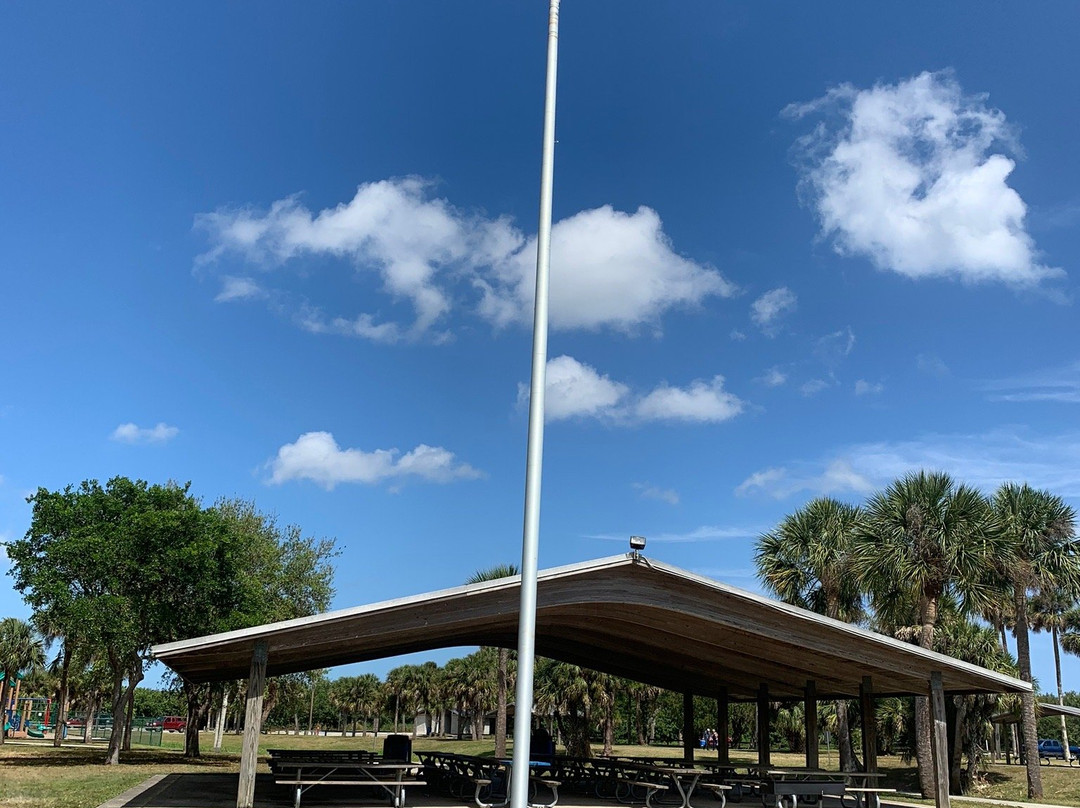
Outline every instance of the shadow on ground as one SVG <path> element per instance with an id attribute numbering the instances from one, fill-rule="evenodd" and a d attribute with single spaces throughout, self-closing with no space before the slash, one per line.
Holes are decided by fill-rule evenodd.
<path id="1" fill-rule="evenodd" d="M 106 757 L 106 752 L 104 748 L 76 749 L 65 747 L 60 749 L 37 750 L 33 755 L 13 754 L 9 756 L 0 757 L 0 768 L 7 766 L 24 768 L 43 767 L 72 767 L 102 764 Z M 121 754 L 120 765 L 146 765 L 163 764 L 175 767 L 179 762 L 186 766 L 214 769 L 225 768 L 235 764 L 235 758 L 225 757 L 181 758 L 176 751 L 159 750 L 136 750 Z"/>

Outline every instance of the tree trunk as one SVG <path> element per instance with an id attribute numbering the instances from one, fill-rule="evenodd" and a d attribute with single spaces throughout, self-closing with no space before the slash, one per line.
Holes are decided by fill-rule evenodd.
<path id="1" fill-rule="evenodd" d="M 184 756 L 190 758 L 201 758 L 199 730 L 203 720 L 209 709 L 203 687 L 183 679 L 183 690 L 185 697 L 187 709 L 187 722 L 185 730 L 185 741 Z"/>
<path id="2" fill-rule="evenodd" d="M 506 758 L 507 718 L 507 702 L 509 651 L 504 648 L 498 648 L 497 682 L 497 707 L 495 733 L 495 758 L 500 759 Z"/>
<path id="3" fill-rule="evenodd" d="M 1051 629 L 1055 663 L 1057 689 L 1059 705 L 1064 706 L 1058 629 L 1056 625 L 1052 625 Z M 1070 764 L 1072 758 L 1069 746 L 1069 741 L 1065 716 L 1060 715 L 1063 748 L 1065 757 L 1066 764 Z"/>
<path id="4" fill-rule="evenodd" d="M 1021 694 L 1023 729 L 1029 799 L 1040 799 L 1043 795 L 1043 790 L 1037 744 L 1038 740 L 1034 693 L 1026 692 Z M 1026 587 L 1014 583 L 1014 603 L 1016 610 L 1016 629 L 1017 657 L 1022 680 L 1032 683 L 1029 640 L 1029 631 L 1026 610 Z"/>
<path id="5" fill-rule="evenodd" d="M 222 698 L 216 724 L 213 751 L 220 753 L 222 746 L 229 700 L 229 694 L 227 686 L 223 684 L 222 689 Z"/>
<path id="6" fill-rule="evenodd" d="M 53 746 L 58 748 L 62 745 L 69 707 L 69 680 L 70 664 L 72 655 L 69 640 L 65 637 L 61 669 L 60 683 L 57 688 L 57 700 L 56 729 L 54 733 Z"/>
<path id="7" fill-rule="evenodd" d="M 122 751 L 131 751 L 131 737 L 134 713 L 134 686 L 132 686 L 130 695 L 128 699 L 123 732 Z"/>
<path id="8" fill-rule="evenodd" d="M 849 706 L 847 700 L 836 700 L 835 707 L 837 722 L 837 743 L 840 765 L 840 770 L 849 772 L 858 771 L 860 767 L 853 745 L 851 733 L 849 714 Z"/>
<path id="9" fill-rule="evenodd" d="M 589 739 L 589 733 L 590 725 L 587 714 L 579 714 L 575 708 L 565 716 L 564 722 L 562 714 L 557 713 L 556 718 L 561 736 L 562 735 L 568 756 L 589 759 L 592 754 Z"/>
<path id="10" fill-rule="evenodd" d="M 98 708 L 98 700 L 96 696 L 89 703 L 83 730 L 83 743 L 89 743 L 92 739 L 92 728 L 95 721 Z"/>
<path id="11" fill-rule="evenodd" d="M 399 699 L 397 695 L 395 695 L 394 700 L 394 734 L 398 733 L 399 729 Z"/>
<path id="12" fill-rule="evenodd" d="M 950 794 L 959 796 L 963 794 L 962 758 L 963 750 L 963 731 L 966 712 L 966 704 L 963 696 L 954 696 L 946 700 L 947 714 L 947 722 L 951 720 L 948 745 L 949 765 L 949 790 Z"/>
<path id="13" fill-rule="evenodd" d="M 915 716 L 916 750 L 921 796 L 926 799 L 933 799 L 936 792 L 931 742 L 932 723 L 928 696 L 918 696 L 915 700 Z M 932 651 L 938 606 L 937 597 L 924 594 L 920 607 L 920 627 L 919 646 Z"/>
<path id="14" fill-rule="evenodd" d="M 113 725 L 107 750 L 106 765 L 118 765 L 121 742 L 121 735 L 117 731 L 117 724 L 121 717 L 126 711 L 123 683 L 125 678 L 125 673 L 122 667 L 116 663 L 115 659 L 111 659 L 113 674 L 112 705 Z"/>
<path id="15" fill-rule="evenodd" d="M 608 699 L 605 709 L 603 723 L 603 755 L 610 756 L 613 750 L 615 723 L 614 710 L 614 697 Z"/>

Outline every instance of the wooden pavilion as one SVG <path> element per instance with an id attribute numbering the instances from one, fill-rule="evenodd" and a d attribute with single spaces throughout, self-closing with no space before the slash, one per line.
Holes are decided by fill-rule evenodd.
<path id="1" fill-rule="evenodd" d="M 930 696 L 933 719 L 933 747 L 937 806 L 949 806 L 945 694 L 1029 692 L 1031 684 L 630 553 L 539 572 L 537 594 L 536 653 L 684 693 L 684 742 L 691 757 L 694 742 L 692 695 L 717 698 L 718 761 L 727 762 L 727 705 L 739 701 L 755 702 L 764 716 L 771 700 L 805 700 L 807 726 L 816 728 L 819 700 L 859 699 L 863 708 L 863 753 L 868 772 L 876 770 L 875 698 L 887 696 Z M 157 646 L 153 655 L 187 679 L 202 682 L 249 678 L 237 807 L 251 808 L 265 677 L 445 647 L 483 645 L 516 648 L 520 577 L 511 577 Z M 806 767 L 820 767 L 816 730 L 807 731 Z M 759 764 L 769 766 L 768 721 L 759 721 Z"/>

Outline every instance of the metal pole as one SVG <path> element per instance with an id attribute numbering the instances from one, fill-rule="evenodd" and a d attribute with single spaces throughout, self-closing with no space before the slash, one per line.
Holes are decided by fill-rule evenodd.
<path id="1" fill-rule="evenodd" d="M 529 743 L 533 697 L 537 573 L 544 420 L 548 319 L 548 284 L 552 211 L 555 103 L 556 91 L 559 0 L 549 0 L 549 19 L 545 103 L 534 313 L 533 346 L 523 533 L 518 642 L 518 672 L 516 688 L 513 757 L 513 769 L 519 774 L 511 780 L 511 808 L 527 808 L 529 780 Z"/>

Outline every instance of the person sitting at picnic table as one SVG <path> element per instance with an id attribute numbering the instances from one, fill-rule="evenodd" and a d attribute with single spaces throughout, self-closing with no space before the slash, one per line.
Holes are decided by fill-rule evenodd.
<path id="1" fill-rule="evenodd" d="M 530 739 L 530 760 L 551 762 L 554 757 L 554 743 L 550 734 L 538 719 L 534 719 L 534 727 Z"/>

